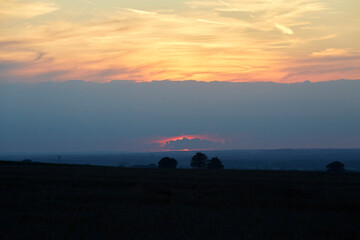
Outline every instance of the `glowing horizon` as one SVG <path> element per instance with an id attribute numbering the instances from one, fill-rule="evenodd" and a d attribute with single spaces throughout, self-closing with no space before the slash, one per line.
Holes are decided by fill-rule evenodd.
<path id="1" fill-rule="evenodd" d="M 0 82 L 10 82 L 21 81 L 30 82 L 80 80 L 103 82 L 114 80 L 133 80 L 137 81 L 170 80 L 226 81 L 239 82 L 268 81 L 289 83 L 309 80 L 314 82 L 341 79 L 360 79 L 360 12 L 360 2 L 356 0 L 296 0 L 292 1 L 278 0 L 274 1 L 262 0 L 254 2 L 241 0 L 213 0 L 187 1 L 183 0 L 153 1 L 140 0 L 133 2 L 121 0 L 89 1 L 51 0 L 47 1 L 15 0 L 0 0 L 0 31 L 4 34 L 0 35 Z"/>
<path id="2" fill-rule="evenodd" d="M 149 142 L 154 143 L 156 143 L 160 145 L 162 151 L 186 151 L 207 150 L 213 150 L 209 148 L 203 149 L 205 148 L 191 148 L 189 145 L 187 148 L 179 149 L 166 149 L 166 145 L 172 143 L 172 142 L 176 142 L 188 140 L 193 140 L 208 141 L 214 143 L 226 144 L 225 143 L 225 139 L 213 136 L 209 134 L 200 134 L 196 135 L 183 135 L 168 137 L 159 137 L 154 139 Z"/>

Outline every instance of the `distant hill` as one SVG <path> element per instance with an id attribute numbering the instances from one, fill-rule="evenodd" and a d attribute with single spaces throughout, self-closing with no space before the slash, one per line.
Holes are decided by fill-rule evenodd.
<path id="1" fill-rule="evenodd" d="M 277 150 L 239 150 L 217 151 L 202 151 L 210 157 L 219 157 L 227 169 L 255 169 L 278 170 L 315 170 L 326 171 L 326 165 L 334 161 L 340 161 L 345 164 L 346 169 L 352 171 L 360 171 L 360 149 L 279 149 Z M 186 152 L 178 151 L 173 152 L 129 153 L 114 152 L 90 153 L 61 153 L 61 164 L 88 164 L 92 165 L 132 167 L 136 165 L 145 166 L 152 164 L 157 164 L 160 159 L 166 156 L 175 158 L 178 162 L 178 168 L 190 168 L 190 159 L 197 152 L 191 151 Z M 0 154 L 0 159 L 6 159 L 15 161 L 21 159 L 30 158 L 35 162 L 59 164 L 58 157 L 59 153 L 53 154 L 38 154 Z"/>

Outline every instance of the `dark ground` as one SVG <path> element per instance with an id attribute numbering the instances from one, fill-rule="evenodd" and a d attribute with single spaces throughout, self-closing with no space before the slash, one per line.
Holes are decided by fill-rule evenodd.
<path id="1" fill-rule="evenodd" d="M 142 169 L 78 166 L 60 166 L 28 164 L 0 165 L 0 239 L 195 239 L 329 239 L 360 239 L 360 173 L 333 174 L 324 172 L 268 171 L 254 171 L 226 170 L 220 171 L 180 169 L 176 170 Z"/>

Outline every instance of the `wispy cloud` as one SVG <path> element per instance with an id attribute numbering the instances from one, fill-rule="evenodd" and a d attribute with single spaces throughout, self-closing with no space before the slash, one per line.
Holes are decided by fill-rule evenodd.
<path id="1" fill-rule="evenodd" d="M 225 23 L 221 22 L 213 21 L 202 19 L 196 19 L 197 21 L 206 23 L 215 24 L 221 25 L 225 25 Z"/>
<path id="2" fill-rule="evenodd" d="M 326 49 L 318 52 L 314 52 L 310 55 L 318 57 L 329 56 L 338 56 L 345 55 L 347 54 L 347 50 L 345 49 L 340 49 L 332 48 L 328 48 L 330 49 Z"/>
<path id="3" fill-rule="evenodd" d="M 155 15 L 158 13 L 146 11 L 136 9 L 124 8 L 122 9 L 124 10 L 140 14 L 151 15 Z"/>
<path id="4" fill-rule="evenodd" d="M 220 0 L 219 1 L 220 3 L 228 7 L 232 10 L 234 11 L 238 11 L 238 9 L 233 7 L 232 5 L 227 2 Z"/>
<path id="5" fill-rule="evenodd" d="M 33 2 L 23 1 L 10 0 L 6 1 L 1 1 L 0 16 L 0 18 L 6 17 L 21 18 L 32 18 L 38 16 L 47 14 L 60 9 L 56 4 L 47 2 Z"/>
<path id="6" fill-rule="evenodd" d="M 321 81 L 339 79 L 345 78 L 352 79 L 359 79 L 360 54 L 360 50 L 338 49 L 326 49 L 326 50 L 315 52 L 301 59 L 297 59 L 289 64 L 284 70 L 284 72 L 288 72 L 288 74 L 284 76 L 282 81 L 287 82 L 294 82 L 300 79 L 307 79 L 313 81 Z"/>
<path id="7" fill-rule="evenodd" d="M 190 78 L 205 81 L 260 81 L 264 80 L 277 81 L 302 81 L 303 74 L 296 75 L 303 59 L 317 59 L 338 56 L 359 50 L 357 42 L 345 40 L 360 38 L 358 25 L 343 27 L 332 24 L 338 17 L 323 0 L 266 1 L 224 0 L 180 1 L 181 7 L 171 9 L 173 2 L 167 4 L 168 8 L 152 7 L 152 5 L 160 6 L 156 0 L 153 5 L 145 1 L 134 4 L 120 0 L 113 4 L 103 4 L 98 0 L 93 0 L 92 4 L 76 2 L 65 5 L 59 0 L 36 2 L 6 1 L 0 12 L 4 17 L 19 16 L 23 19 L 16 19 L 16 24 L 6 22 L 0 26 L 0 50 L 0 60 L 21 63 L 14 72 L 0 73 L 0 77 L 28 75 L 34 76 L 48 72 L 62 72 L 50 80 L 82 79 L 104 81 L 116 79 L 133 79 L 139 81 L 147 81 L 163 79 L 185 80 Z M 343 77 L 354 76 L 354 70 L 342 71 Z M 83 7 L 82 18 L 73 11 L 79 6 Z M 352 63 L 344 60 L 342 64 L 351 67 Z M 59 9 L 56 14 L 45 15 Z M 42 18 L 32 18 L 42 14 Z M 39 53 L 47 54 L 39 58 Z"/>
<path id="8" fill-rule="evenodd" d="M 283 32 L 283 33 L 291 35 L 294 33 L 293 30 L 287 27 L 277 23 L 275 23 L 276 28 L 277 28 Z"/>

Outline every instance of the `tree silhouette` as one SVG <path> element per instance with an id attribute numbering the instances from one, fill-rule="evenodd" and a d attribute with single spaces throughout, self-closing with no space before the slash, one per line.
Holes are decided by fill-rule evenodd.
<path id="1" fill-rule="evenodd" d="M 208 157 L 204 154 L 200 152 L 196 153 L 192 158 L 191 163 L 191 167 L 193 168 L 204 169 L 206 168 L 207 160 L 208 162 Z"/>
<path id="2" fill-rule="evenodd" d="M 207 165 L 207 169 L 224 169 L 224 165 L 222 163 L 219 158 L 215 157 L 208 161 Z"/>
<path id="3" fill-rule="evenodd" d="M 177 167 L 177 163 L 178 163 L 176 159 L 167 157 L 165 157 L 161 159 L 158 163 L 158 168 L 175 168 Z"/>
<path id="4" fill-rule="evenodd" d="M 338 161 L 335 161 L 331 163 L 326 166 L 327 167 L 327 171 L 330 172 L 343 172 L 345 171 L 344 166 L 346 166 L 342 163 Z"/>

